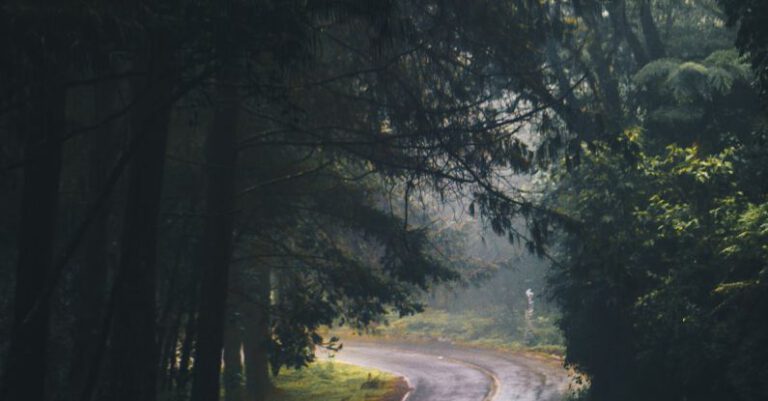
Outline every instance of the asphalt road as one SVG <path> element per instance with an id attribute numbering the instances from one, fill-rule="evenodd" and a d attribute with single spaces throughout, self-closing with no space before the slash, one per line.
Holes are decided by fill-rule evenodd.
<path id="1" fill-rule="evenodd" d="M 566 371 L 553 362 L 520 355 L 457 347 L 447 344 L 413 345 L 370 342 L 345 342 L 343 350 L 334 357 L 339 361 L 386 371 L 405 377 L 412 390 L 406 397 L 408 401 L 562 401 L 568 383 Z"/>

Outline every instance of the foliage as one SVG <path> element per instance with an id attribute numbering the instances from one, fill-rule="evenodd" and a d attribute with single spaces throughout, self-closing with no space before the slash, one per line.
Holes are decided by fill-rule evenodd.
<path id="1" fill-rule="evenodd" d="M 768 82 L 768 46 L 765 39 L 768 35 L 767 26 L 768 4 L 759 0 L 719 0 L 728 18 L 728 23 L 733 26 L 738 26 L 736 45 L 744 55 L 749 58 L 754 72 L 760 82 L 762 95 L 765 95 Z"/>
<path id="2" fill-rule="evenodd" d="M 358 330 L 378 321 L 391 309 L 404 316 L 422 310 L 422 292 L 438 283 L 462 278 L 475 279 L 489 275 L 493 264 L 462 260 L 462 233 L 435 229 L 425 216 L 413 217 L 414 201 L 444 203 L 464 196 L 491 229 L 552 263 L 553 298 L 559 303 L 568 362 L 591 376 L 588 399 L 765 399 L 766 352 L 765 291 L 768 172 L 768 126 L 758 99 L 766 87 L 766 6 L 763 0 L 568 0 L 302 1 L 238 1 L 214 2 L 11 2 L 0 7 L 0 39 L 5 55 L 0 62 L 0 149 L 2 201 L 2 309 L 0 350 L 33 357 L 8 357 L 1 389 L 22 397 L 21 383 L 34 382 L 32 401 L 44 401 L 55 393 L 65 399 L 104 393 L 131 398 L 119 385 L 151 401 L 157 376 L 161 387 L 184 398 L 193 361 L 212 380 L 217 378 L 227 296 L 233 338 L 228 351 L 257 342 L 264 350 L 245 364 L 272 364 L 274 372 L 311 363 L 316 345 L 333 346 L 317 332 L 321 325 L 339 321 Z M 405 330 L 476 341 L 506 341 L 520 341 L 520 282 L 493 312 L 506 314 L 496 322 L 485 314 L 453 321 L 445 316 L 404 319 Z M 521 173 L 552 174 L 548 195 L 521 184 Z M 555 343 L 558 337 L 549 323 L 559 313 L 547 310 L 534 342 Z M 260 316 L 261 329 L 246 333 L 240 308 Z M 227 193 L 206 189 L 200 178 L 217 172 Z M 216 384 L 194 394 L 200 401 L 215 397 Z M 109 351 L 136 357 L 104 362 Z M 77 359 L 80 339 L 89 355 Z M 221 157 L 228 164 L 212 163 L 204 155 Z M 227 288 L 229 264 L 237 268 Z M 122 220 L 126 230 L 107 230 Z"/>
<path id="3" fill-rule="evenodd" d="M 640 134 L 632 131 L 625 142 L 631 157 L 618 156 L 603 144 L 585 153 L 583 163 L 559 190 L 558 203 L 572 212 L 579 220 L 593 222 L 565 239 L 564 261 L 553 278 L 556 296 L 563 311 L 561 326 L 565 332 L 568 362 L 591 376 L 593 392 L 600 400 L 620 383 L 616 394 L 633 394 L 640 399 L 673 399 L 694 394 L 700 399 L 715 399 L 737 391 L 747 400 L 762 392 L 755 384 L 764 367 L 753 350 L 746 362 L 743 354 L 730 348 L 744 335 L 756 340 L 765 336 L 764 327 L 745 323 L 733 306 L 746 298 L 736 298 L 736 294 L 758 294 L 765 268 L 760 256 L 765 249 L 765 206 L 749 204 L 735 185 L 733 160 L 737 157 L 738 149 L 728 148 L 717 154 L 703 155 L 696 146 L 685 148 L 670 144 L 660 155 L 645 154 Z M 763 302 L 759 296 L 750 299 L 753 307 L 760 308 Z M 742 371 L 746 363 L 756 363 L 752 372 Z"/>
<path id="4" fill-rule="evenodd" d="M 401 317 L 389 316 L 385 322 L 367 329 L 370 334 L 393 340 L 428 341 L 448 341 L 470 346 L 486 347 L 494 349 L 519 351 L 526 350 L 561 355 L 563 352 L 562 339 L 552 316 L 540 316 L 535 318 L 530 338 L 525 338 L 525 326 L 522 321 L 512 325 L 499 313 L 481 316 L 473 312 L 450 312 L 434 309 L 427 309 L 423 312 L 412 316 Z M 335 329 L 331 332 L 343 339 L 354 334 L 345 330 Z"/>
<path id="5" fill-rule="evenodd" d="M 766 39 L 759 25 L 761 4 L 747 1 L 725 1 L 725 14 L 711 1 L 671 2 L 617 1 L 608 3 L 586 2 L 562 12 L 564 20 L 578 25 L 571 42 L 559 39 L 549 58 L 558 61 L 579 57 L 584 62 L 552 69 L 561 75 L 550 80 L 562 88 L 584 73 L 589 84 L 565 95 L 566 105 L 553 107 L 556 120 L 543 128 L 572 135 L 559 165 L 553 166 L 554 179 L 546 204 L 573 219 L 556 238 L 550 280 L 554 297 L 560 307 L 567 363 L 588 375 L 591 388 L 578 398 L 598 400 L 765 399 L 764 379 L 766 359 L 758 344 L 766 340 L 766 327 L 757 316 L 766 311 L 761 278 L 764 270 L 762 225 L 766 190 L 763 183 L 765 146 L 764 121 L 752 78 L 754 73 L 760 74 L 760 48 Z M 728 47 L 733 35 L 724 29 L 726 13 L 733 23 L 743 21 L 737 43 L 744 57 Z M 566 108 L 575 105 L 597 117 L 596 125 Z M 577 19 L 566 20 L 571 9 Z"/>

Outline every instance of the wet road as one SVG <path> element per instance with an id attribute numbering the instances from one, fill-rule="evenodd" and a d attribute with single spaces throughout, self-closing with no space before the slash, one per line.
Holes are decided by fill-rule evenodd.
<path id="1" fill-rule="evenodd" d="M 412 390 L 406 397 L 408 401 L 562 401 L 568 383 L 566 371 L 550 361 L 546 361 L 521 355 L 496 353 L 492 351 L 455 347 L 448 344 L 414 345 L 367 342 L 345 342 L 343 350 L 335 358 L 340 361 L 390 372 L 406 378 Z"/>

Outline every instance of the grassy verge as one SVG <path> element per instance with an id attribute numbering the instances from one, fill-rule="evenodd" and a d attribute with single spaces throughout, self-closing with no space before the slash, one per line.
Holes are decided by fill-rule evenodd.
<path id="1" fill-rule="evenodd" d="M 268 401 L 304 401 L 308 400 L 319 401 L 400 401 L 408 390 L 408 386 L 403 379 L 388 373 L 333 361 L 321 361 L 300 370 L 284 370 L 275 380 L 276 390 Z"/>
<path id="2" fill-rule="evenodd" d="M 402 318 L 392 318 L 387 325 L 379 325 L 370 329 L 370 334 L 380 339 L 419 341 L 448 341 L 468 346 L 510 351 L 529 351 L 559 356 L 563 356 L 564 350 L 560 336 L 552 322 L 543 317 L 539 317 L 534 323 L 532 331 L 527 341 L 523 340 L 524 335 L 520 329 L 510 329 L 491 317 L 486 317 L 469 314 L 461 314 L 449 313 L 438 310 L 428 310 L 419 314 Z M 343 328 L 333 328 L 332 334 L 347 339 L 356 337 L 357 333 L 351 330 Z"/>

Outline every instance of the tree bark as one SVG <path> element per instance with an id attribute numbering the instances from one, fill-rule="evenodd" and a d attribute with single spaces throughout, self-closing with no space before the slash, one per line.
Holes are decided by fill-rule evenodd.
<path id="1" fill-rule="evenodd" d="M 44 401 L 45 379 L 50 310 L 50 302 L 44 301 L 44 292 L 52 271 L 59 192 L 59 185 L 61 166 L 61 141 L 57 134 L 65 128 L 65 91 L 63 87 L 42 85 L 43 89 L 33 95 L 34 101 L 23 117 L 22 124 L 26 132 L 25 163 L 18 248 L 19 255 L 17 267 L 14 306 L 14 318 L 3 390 L 0 398 L 9 401 Z"/>
<path id="2" fill-rule="evenodd" d="M 134 83 L 134 96 L 139 96 L 132 123 L 132 135 L 137 139 L 134 159 L 130 176 L 124 217 L 120 259 L 116 282 L 116 293 L 111 340 L 111 361 L 112 373 L 109 385 L 109 399 L 117 401 L 153 401 L 156 397 L 157 362 L 156 325 L 156 255 L 157 225 L 163 182 L 165 155 L 171 108 L 171 96 L 174 89 L 173 80 L 167 76 L 172 69 L 171 50 L 164 46 L 162 37 L 154 37 L 145 60 L 139 60 L 140 65 L 151 66 L 146 81 Z"/>
<path id="3" fill-rule="evenodd" d="M 236 313 L 229 312 L 228 316 L 225 335 L 224 358 L 224 374 L 225 396 L 225 401 L 245 401 L 245 396 L 243 382 L 242 338 L 241 332 L 240 321 Z"/>
<path id="4" fill-rule="evenodd" d="M 188 302 L 184 332 L 184 336 L 182 341 L 178 366 L 178 371 L 175 382 L 177 399 L 184 400 L 188 399 L 187 395 L 187 391 L 190 375 L 192 356 L 197 335 L 196 331 L 197 327 L 197 313 L 199 298 L 199 285 L 200 279 L 199 265 L 193 262 L 193 269 L 188 291 Z"/>
<path id="5" fill-rule="evenodd" d="M 187 320 L 184 333 L 184 337 L 181 348 L 181 353 L 179 361 L 178 374 L 176 380 L 176 391 L 178 399 L 186 399 L 185 395 L 188 383 L 193 347 L 196 337 L 196 331 L 197 321 L 195 313 L 196 305 L 194 301 L 187 316 Z"/>
<path id="6" fill-rule="evenodd" d="M 596 2 L 591 0 L 583 2 L 585 6 L 581 15 L 594 37 L 588 42 L 586 49 L 592 62 L 593 72 L 593 83 L 602 111 L 600 118 L 601 129 L 597 139 L 608 138 L 613 138 L 622 128 L 623 115 L 621 98 L 619 93 L 618 82 L 611 72 L 612 59 L 606 52 L 602 45 L 607 37 L 599 21 L 599 12 L 600 8 Z"/>
<path id="7" fill-rule="evenodd" d="M 183 314 L 183 300 L 185 294 L 177 289 L 182 279 L 182 267 L 188 239 L 188 219 L 184 219 L 176 246 L 175 261 L 172 268 L 168 269 L 168 283 L 164 292 L 166 297 L 163 308 L 158 321 L 162 327 L 162 332 L 158 342 L 160 344 L 161 356 L 159 363 L 159 371 L 160 389 L 165 391 L 169 388 L 177 363 L 176 353 Z M 190 212 L 194 211 L 194 206 L 191 206 Z"/>
<path id="8" fill-rule="evenodd" d="M 252 284 L 249 288 L 248 297 L 241 305 L 245 330 L 243 338 L 245 360 L 246 386 L 249 401 L 263 401 L 272 389 L 269 373 L 269 343 L 271 334 L 270 319 L 270 270 L 268 266 L 262 265 L 254 275 Z"/>
<path id="9" fill-rule="evenodd" d="M 73 357 L 70 367 L 70 386 L 72 394 L 82 394 L 91 368 L 90 362 L 94 360 L 100 336 L 103 309 L 106 299 L 108 264 L 108 210 L 101 210 L 89 229 L 85 243 L 85 258 L 75 280 L 74 315 L 75 313 Z M 110 139 L 113 127 L 109 124 L 103 128 L 93 133 L 89 139 L 88 162 L 88 182 L 87 187 L 92 209 L 96 204 L 107 183 L 107 173 L 114 158 L 114 153 L 110 146 Z M 95 120 L 100 121 L 106 118 L 112 112 L 118 87 L 113 81 L 96 85 L 94 98 Z"/>
<path id="10" fill-rule="evenodd" d="M 192 394 L 192 401 L 217 401 L 219 397 L 220 375 L 228 286 L 228 274 L 232 247 L 235 195 L 236 133 L 240 102 L 236 84 L 237 72 L 232 60 L 228 60 L 219 73 L 213 122 L 208 133 L 206 146 L 207 180 L 206 207 L 207 211 L 204 225 L 201 274 L 200 306 L 198 320 L 198 333 Z"/>
<path id="11" fill-rule="evenodd" d="M 626 14 L 626 4 L 625 0 L 613 0 L 611 4 L 612 8 L 610 14 L 611 21 L 614 27 L 615 35 L 622 37 L 626 40 L 637 64 L 642 66 L 648 63 L 648 57 L 639 39 L 628 22 Z"/>
<path id="12" fill-rule="evenodd" d="M 166 391 L 170 389 L 171 381 L 177 367 L 177 350 L 179 333 L 181 326 L 181 311 L 173 316 L 173 322 L 167 332 L 163 343 L 161 341 L 161 356 L 159 370 L 159 390 Z"/>
<path id="13" fill-rule="evenodd" d="M 642 0 L 641 3 L 640 16 L 642 29 L 649 55 L 651 60 L 654 60 L 665 57 L 666 54 L 664 45 L 653 17 L 651 4 L 651 0 Z"/>

